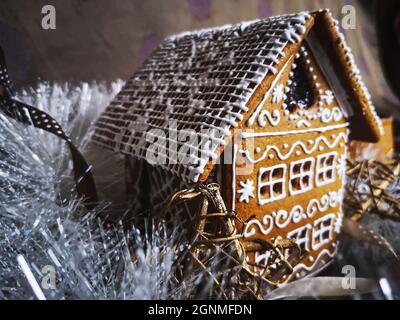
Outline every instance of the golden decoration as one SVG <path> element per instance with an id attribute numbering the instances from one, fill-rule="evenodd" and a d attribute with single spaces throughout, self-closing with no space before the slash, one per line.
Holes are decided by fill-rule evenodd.
<path id="1" fill-rule="evenodd" d="M 356 162 L 349 160 L 347 162 L 347 181 L 345 189 L 344 203 L 348 213 L 353 221 L 358 221 L 362 218 L 364 214 L 369 213 L 377 214 L 382 218 L 386 218 L 400 222 L 400 204 L 393 193 L 391 191 L 393 186 L 397 183 L 400 172 L 400 163 L 399 158 L 382 162 L 371 160 L 365 160 L 360 162 Z"/>
<path id="2" fill-rule="evenodd" d="M 166 204 L 160 219 L 165 219 L 167 213 L 171 206 L 184 202 L 197 202 L 199 206 L 198 218 L 193 227 L 193 240 L 188 252 L 191 260 L 207 274 L 211 277 L 215 285 L 215 295 L 222 294 L 224 299 L 232 298 L 232 292 L 238 297 L 250 297 L 262 300 L 266 291 L 277 287 L 279 283 L 283 282 L 286 276 L 292 272 L 295 265 L 303 258 L 305 254 L 293 240 L 288 239 L 276 240 L 272 242 L 263 240 L 245 241 L 240 241 L 243 237 L 243 233 L 237 230 L 236 221 L 242 223 L 234 212 L 228 211 L 220 193 L 220 188 L 218 184 L 214 184 L 196 186 L 192 188 L 182 190 L 174 194 Z M 248 253 L 265 252 L 270 250 L 270 258 L 267 265 L 258 265 L 250 264 L 246 258 Z M 227 263 L 221 273 L 215 272 L 210 266 L 211 259 L 217 260 L 216 256 L 224 257 Z M 230 276 L 223 279 L 230 279 L 230 283 L 221 284 L 222 273 L 231 272 Z M 193 270 L 184 270 L 183 272 L 193 272 Z M 214 211 L 209 212 L 211 206 Z M 253 270 L 261 270 L 257 273 Z"/>

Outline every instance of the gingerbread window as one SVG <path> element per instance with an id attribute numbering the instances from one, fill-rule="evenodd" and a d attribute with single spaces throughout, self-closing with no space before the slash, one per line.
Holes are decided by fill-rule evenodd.
<path id="1" fill-rule="evenodd" d="M 306 192 L 312 189 L 313 185 L 314 169 L 314 158 L 308 158 L 293 162 L 292 162 L 290 166 L 290 176 L 289 191 L 291 195 L 294 195 Z"/>
<path id="2" fill-rule="evenodd" d="M 299 247 L 300 247 L 303 252 L 309 251 L 310 235 L 310 233 L 311 225 L 308 224 L 306 225 L 298 228 L 294 230 L 293 230 L 287 234 L 287 238 L 290 239 L 294 240 Z"/>
<path id="3" fill-rule="evenodd" d="M 259 172 L 258 181 L 258 194 L 259 202 L 261 205 L 281 199 L 285 197 L 286 195 L 285 183 L 286 181 L 285 177 L 286 173 L 286 165 L 282 164 L 266 168 L 260 168 Z"/>
<path id="4" fill-rule="evenodd" d="M 335 214 L 328 214 L 314 221 L 313 231 L 312 238 L 312 248 L 313 250 L 317 250 L 323 246 L 324 245 L 329 243 L 332 238 L 333 230 L 333 226 L 334 228 L 333 222 L 335 218 Z"/>
<path id="5" fill-rule="evenodd" d="M 334 182 L 336 177 L 335 175 L 336 167 L 337 154 L 336 152 L 333 152 L 329 153 L 320 155 L 317 157 L 316 176 L 316 184 L 317 186 L 321 186 Z"/>

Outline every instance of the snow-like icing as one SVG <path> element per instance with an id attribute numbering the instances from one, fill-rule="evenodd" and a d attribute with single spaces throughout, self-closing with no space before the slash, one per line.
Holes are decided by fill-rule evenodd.
<path id="1" fill-rule="evenodd" d="M 188 181 L 197 181 L 209 160 L 217 158 L 219 146 L 223 145 L 232 128 L 236 127 L 243 118 L 243 113 L 248 111 L 247 104 L 260 82 L 269 74 L 274 74 L 278 71 L 276 66 L 284 55 L 284 49 L 290 43 L 297 43 L 306 30 L 305 23 L 311 14 L 303 12 L 296 14 L 279 16 L 232 25 L 180 34 L 166 39 L 127 83 L 123 89 L 99 119 L 94 136 L 95 141 L 120 152 L 148 160 L 154 156 L 166 160 L 158 165 Z M 198 136 L 192 143 L 178 141 L 177 148 L 168 148 L 168 143 L 173 138 L 169 136 L 196 132 Z M 169 164 L 167 160 L 180 158 L 184 152 L 190 153 L 190 162 Z M 176 128 L 168 127 L 168 123 L 176 123 Z M 153 129 L 163 130 L 165 136 Z M 209 141 L 202 144 L 199 138 Z M 181 151 L 182 146 L 186 148 L 185 152 Z"/>

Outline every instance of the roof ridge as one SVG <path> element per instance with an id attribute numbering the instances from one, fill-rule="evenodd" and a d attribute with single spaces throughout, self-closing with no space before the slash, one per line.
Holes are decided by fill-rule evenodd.
<path id="1" fill-rule="evenodd" d="M 217 31 L 221 31 L 235 28 L 239 27 L 243 30 L 248 27 L 254 24 L 262 22 L 266 22 L 270 20 L 286 18 L 286 17 L 303 16 L 309 16 L 310 11 L 301 11 L 301 12 L 285 14 L 280 15 L 276 15 L 264 18 L 238 22 L 231 24 L 226 24 L 221 26 L 217 26 L 205 28 L 195 29 L 190 31 L 186 31 L 170 35 L 164 39 L 167 40 L 176 41 L 186 36 L 189 36 L 194 34 L 203 35 L 206 33 Z"/>

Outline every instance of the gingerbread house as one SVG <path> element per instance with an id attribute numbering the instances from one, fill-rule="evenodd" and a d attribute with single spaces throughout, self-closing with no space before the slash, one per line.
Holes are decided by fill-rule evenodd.
<path id="1" fill-rule="evenodd" d="M 171 194 L 190 184 L 219 182 L 228 208 L 235 211 L 242 222 L 237 226 L 244 234 L 243 240 L 286 238 L 293 239 L 308 254 L 285 281 L 302 277 L 323 267 L 336 252 L 336 236 L 340 231 L 342 214 L 341 209 L 347 144 L 349 137 L 364 141 L 375 142 L 380 139 L 383 129 L 347 44 L 330 12 L 324 10 L 316 12 L 305 12 L 181 34 L 165 39 L 127 83 L 98 120 L 93 138 L 98 144 L 126 155 L 128 166 L 128 192 L 137 211 L 152 208 L 156 213 Z M 247 258 L 258 263 L 267 262 L 268 255 L 260 251 Z"/>

